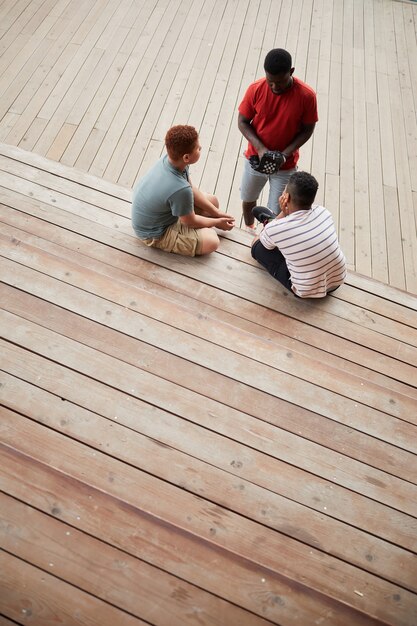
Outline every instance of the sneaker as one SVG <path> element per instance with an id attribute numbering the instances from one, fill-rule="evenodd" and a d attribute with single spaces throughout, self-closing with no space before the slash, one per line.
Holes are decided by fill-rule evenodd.
<path id="1" fill-rule="evenodd" d="M 266 207 L 260 206 L 256 206 L 252 209 L 252 213 L 256 220 L 263 224 L 264 225 L 276 218 L 276 214 L 274 214 L 271 210 Z"/>

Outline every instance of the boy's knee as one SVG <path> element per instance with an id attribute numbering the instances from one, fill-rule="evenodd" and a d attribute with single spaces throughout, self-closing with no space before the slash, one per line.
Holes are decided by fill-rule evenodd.
<path id="1" fill-rule="evenodd" d="M 217 197 L 211 194 L 207 194 L 207 196 L 210 202 L 217 208 L 220 206 L 219 201 Z"/>
<path id="2" fill-rule="evenodd" d="M 201 255 L 209 254 L 217 250 L 219 246 L 220 241 L 218 236 L 214 229 L 204 229 L 202 233 L 202 244 L 200 250 L 198 254 Z"/>

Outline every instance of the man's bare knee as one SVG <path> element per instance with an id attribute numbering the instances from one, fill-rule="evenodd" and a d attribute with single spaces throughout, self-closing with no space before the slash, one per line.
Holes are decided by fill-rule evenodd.
<path id="1" fill-rule="evenodd" d="M 219 245 L 219 238 L 217 234 L 213 229 L 209 228 L 201 229 L 202 241 L 202 245 L 199 252 L 199 255 L 203 255 L 212 253 L 212 252 L 216 251 Z"/>

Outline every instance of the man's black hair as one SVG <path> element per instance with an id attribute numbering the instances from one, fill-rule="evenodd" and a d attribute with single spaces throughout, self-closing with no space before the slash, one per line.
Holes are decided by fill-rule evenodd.
<path id="1" fill-rule="evenodd" d="M 309 207 L 313 203 L 319 186 L 317 180 L 310 174 L 303 171 L 293 173 L 287 182 L 287 190 L 295 206 L 300 207 Z"/>
<path id="2" fill-rule="evenodd" d="M 283 49 L 278 48 L 272 50 L 266 55 L 264 63 L 264 68 L 265 72 L 274 76 L 287 73 L 291 70 L 292 66 L 292 58 L 289 52 Z"/>

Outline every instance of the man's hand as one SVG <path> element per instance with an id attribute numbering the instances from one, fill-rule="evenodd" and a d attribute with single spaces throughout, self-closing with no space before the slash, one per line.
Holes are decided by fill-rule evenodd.
<path id="1" fill-rule="evenodd" d="M 258 154 L 259 160 L 260 162 L 262 158 L 268 150 L 266 147 L 264 147 L 259 150 L 258 149 Z"/>
<path id="2" fill-rule="evenodd" d="M 278 151 L 265 151 L 260 159 L 257 155 L 249 157 L 249 162 L 252 168 L 256 171 L 269 175 L 276 173 L 282 166 L 286 161 L 286 157 L 282 152 Z"/>

